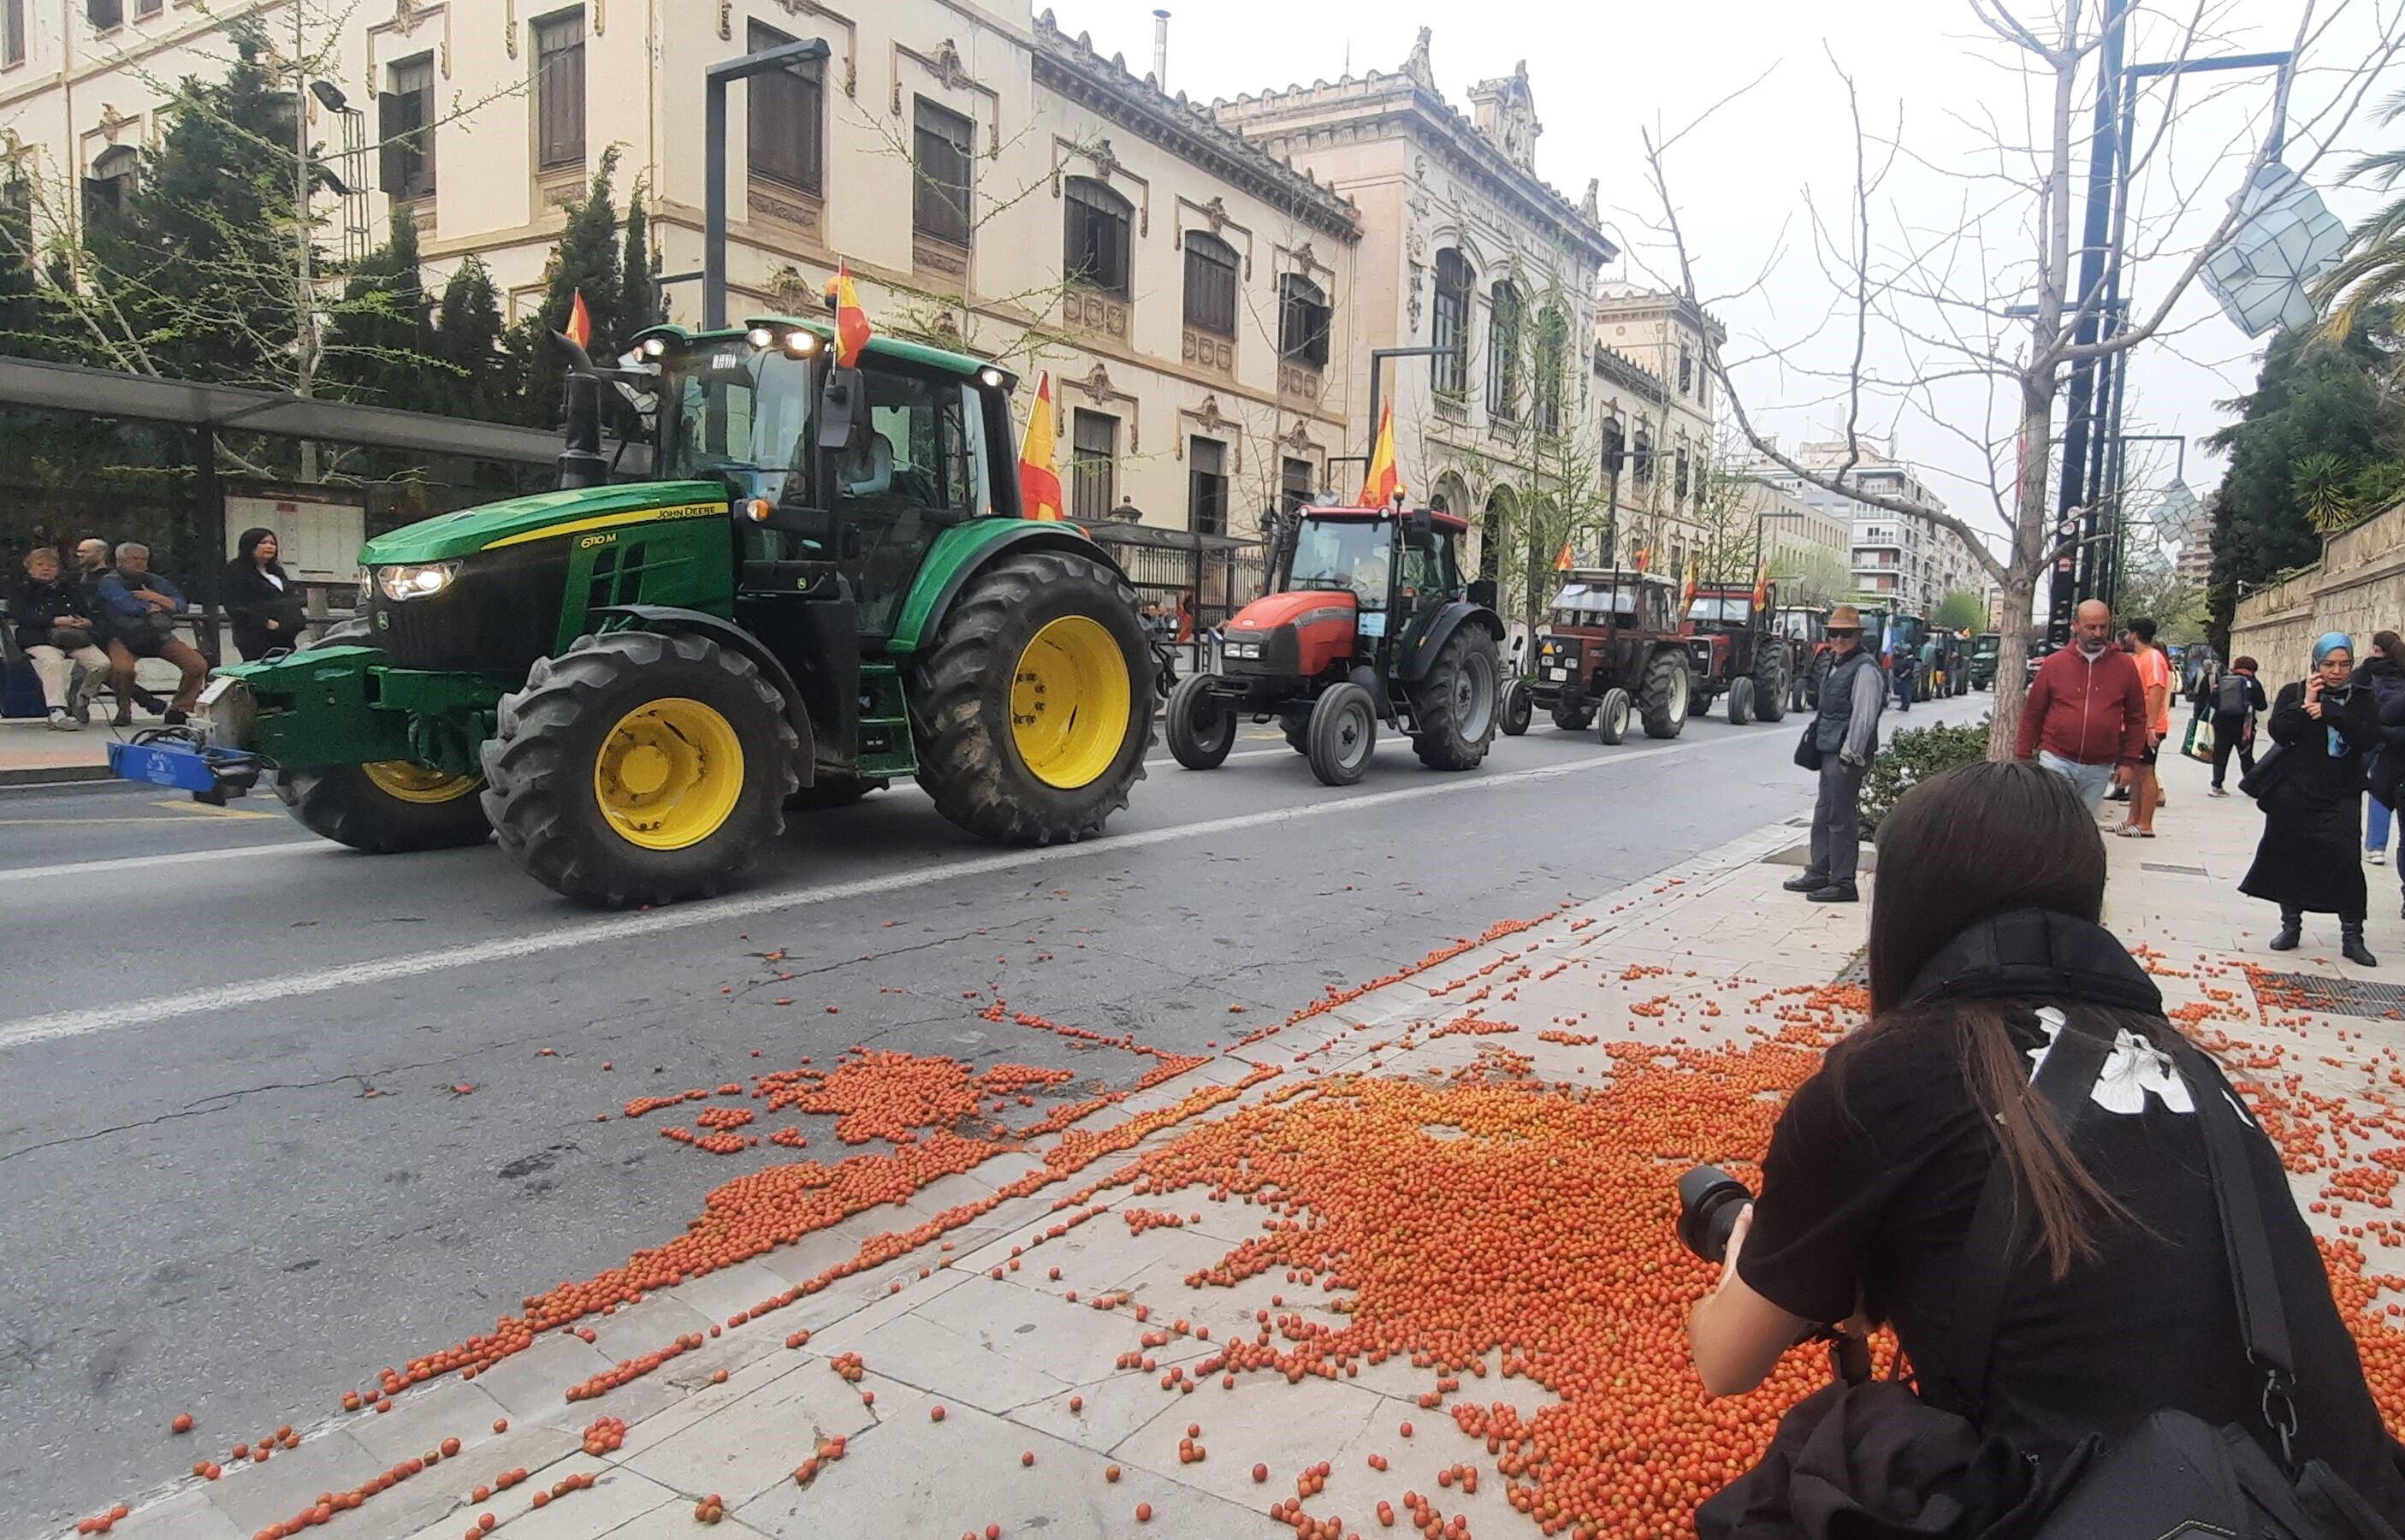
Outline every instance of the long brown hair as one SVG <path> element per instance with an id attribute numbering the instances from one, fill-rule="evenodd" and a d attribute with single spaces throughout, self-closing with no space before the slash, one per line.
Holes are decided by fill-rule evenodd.
<path id="1" fill-rule="evenodd" d="M 1911 790 L 1881 821 L 1868 957 L 1872 1015 L 1868 1028 L 1831 1056 L 1839 1074 L 1851 1043 L 1880 1033 L 1909 1030 L 1959 1032 L 1962 1071 L 1973 1099 L 1997 1131 L 1999 1155 L 2034 1210 L 2041 1250 L 2056 1281 L 2095 1253 L 2099 1225 L 2127 1220 L 2131 1214 L 2083 1165 L 2031 1082 L 2029 1062 L 2012 1029 L 2041 1003 L 2053 1005 L 2108 1036 L 2119 1026 L 2160 1036 L 2173 1029 L 2159 1017 L 2083 1005 L 2076 1001 L 1945 1001 L 1914 1004 L 1906 999 L 1917 977 L 1937 953 L 1973 924 L 2013 911 L 2036 907 L 2096 923 L 2100 919 L 2108 864 L 2096 823 L 2067 779 L 2032 763 L 1982 762 L 1943 773 Z"/>

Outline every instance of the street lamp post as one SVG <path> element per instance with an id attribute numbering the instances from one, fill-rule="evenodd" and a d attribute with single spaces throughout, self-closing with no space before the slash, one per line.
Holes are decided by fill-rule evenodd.
<path id="1" fill-rule="evenodd" d="M 787 44 L 710 66 L 706 73 L 706 178 L 703 321 L 705 329 L 722 329 L 727 325 L 728 157 L 727 92 L 729 84 L 807 62 L 827 60 L 832 50 L 824 39 L 809 39 Z"/>

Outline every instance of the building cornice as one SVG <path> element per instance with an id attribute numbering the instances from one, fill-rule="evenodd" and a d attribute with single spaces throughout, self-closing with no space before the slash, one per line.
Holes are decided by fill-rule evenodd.
<path id="1" fill-rule="evenodd" d="M 1598 377 L 1636 392 L 1656 406 L 1668 406 L 1670 398 L 1665 385 L 1650 372 L 1608 346 L 1597 345 L 1594 351 L 1594 371 Z"/>
<path id="2" fill-rule="evenodd" d="M 1361 234 L 1357 211 L 1351 202 L 1309 175 L 1279 161 L 1201 108 L 1161 91 L 1150 79 L 1131 75 L 1120 59 L 1099 57 L 1084 34 L 1073 38 L 1062 34 L 1049 9 L 1037 19 L 1032 57 L 1034 82 L 1104 118 L 1323 233 L 1348 243 L 1357 243 Z"/>

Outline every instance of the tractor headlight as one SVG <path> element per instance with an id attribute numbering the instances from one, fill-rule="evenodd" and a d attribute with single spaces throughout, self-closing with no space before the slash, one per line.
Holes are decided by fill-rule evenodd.
<path id="1" fill-rule="evenodd" d="M 1262 656 L 1262 644 L 1257 641 L 1229 642 L 1226 654 L 1231 659 L 1257 660 Z"/>
<path id="2" fill-rule="evenodd" d="M 455 578 L 460 564 L 457 560 L 433 564 L 387 566 L 375 568 L 375 581 L 387 598 L 396 603 L 429 597 L 443 591 Z"/>

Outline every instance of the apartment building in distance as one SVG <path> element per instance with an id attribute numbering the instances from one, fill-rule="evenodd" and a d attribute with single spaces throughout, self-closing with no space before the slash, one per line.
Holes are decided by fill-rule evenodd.
<path id="1" fill-rule="evenodd" d="M 1849 562 L 1856 595 L 1927 615 L 1948 592 L 1962 591 L 1985 597 L 1991 585 L 1978 559 L 1953 531 L 1867 504 L 1803 479 L 1765 456 L 1749 462 L 1749 474 L 1813 509 L 1846 517 L 1850 522 Z M 1803 441 L 1792 452 L 1794 461 L 1816 473 L 1835 477 L 1846 485 L 1945 511 L 1944 501 L 1910 464 L 1893 457 L 1887 447 L 1866 439 L 1851 449 L 1845 441 Z"/>

